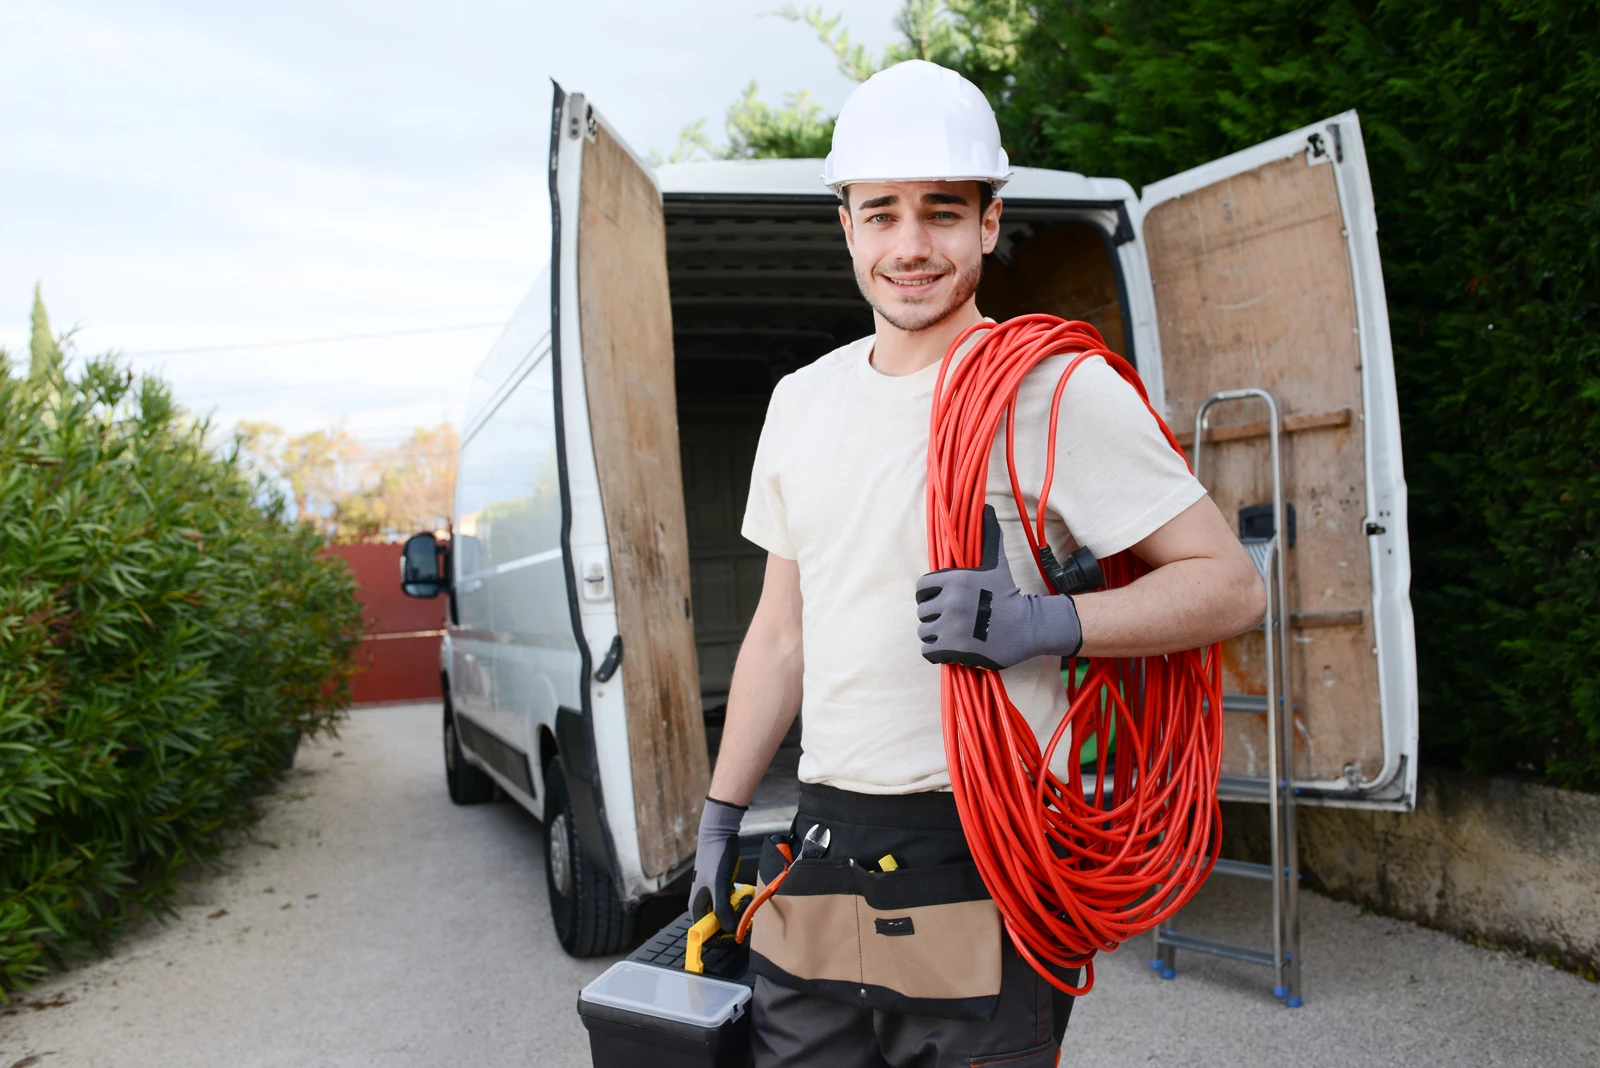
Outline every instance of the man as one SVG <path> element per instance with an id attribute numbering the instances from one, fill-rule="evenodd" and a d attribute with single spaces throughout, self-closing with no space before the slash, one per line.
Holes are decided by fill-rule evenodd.
<path id="1" fill-rule="evenodd" d="M 1155 570 L 1126 588 L 1068 596 L 1050 594 L 1031 567 L 998 439 L 986 491 L 1000 521 L 1002 581 L 982 649 L 973 649 L 971 622 L 982 587 L 996 587 L 996 572 L 952 571 L 926 576 L 925 477 L 930 406 L 939 363 L 958 333 L 983 319 L 974 301 L 984 255 L 995 247 L 1008 167 L 993 114 L 978 89 L 948 70 L 915 60 L 879 73 L 855 91 L 840 114 L 824 178 L 841 198 L 840 219 L 862 294 L 874 310 L 875 332 L 788 376 L 774 390 L 756 457 L 743 534 L 769 551 L 763 591 L 734 673 L 723 737 L 700 830 L 691 909 L 715 909 L 726 929 L 736 920 L 729 902 L 741 813 L 803 700 L 801 795 L 791 848 L 813 827 L 829 831 L 826 850 L 813 845 L 754 921 L 753 1043 L 756 1065 L 899 1066 L 1005 1063 L 1009 1068 L 1054 1064 L 1071 1004 L 1017 957 L 972 863 L 951 796 L 941 725 L 939 662 L 954 660 L 1000 668 L 1011 699 L 1045 739 L 1066 709 L 1060 658 L 1152 655 L 1202 646 L 1254 627 L 1264 612 L 1263 584 L 1238 541 L 1133 391 L 1103 360 L 1091 359 L 1074 374 L 1064 396 L 1046 532 L 1059 557 L 1082 544 L 1100 558 L 1129 548 Z M 1024 381 L 1018 400 L 1017 453 L 1022 486 L 1038 492 L 1052 391 L 1067 357 L 1051 357 Z M 760 875 L 770 883 L 784 863 L 769 843 Z"/>

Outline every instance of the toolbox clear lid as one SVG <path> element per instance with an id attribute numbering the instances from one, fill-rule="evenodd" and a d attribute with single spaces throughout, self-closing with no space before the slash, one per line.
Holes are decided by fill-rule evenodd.
<path id="1" fill-rule="evenodd" d="M 712 1030 L 741 1015 L 751 996 L 751 990 L 742 984 L 625 960 L 617 963 L 582 989 L 579 1001 L 620 1009 Z"/>

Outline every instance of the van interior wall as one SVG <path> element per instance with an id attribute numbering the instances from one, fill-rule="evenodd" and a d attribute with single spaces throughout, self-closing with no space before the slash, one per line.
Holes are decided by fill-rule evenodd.
<path id="1" fill-rule="evenodd" d="M 680 440 L 688 534 L 696 647 L 709 747 L 716 753 L 735 657 L 755 610 L 764 575 L 766 552 L 741 537 L 740 530 L 756 446 L 773 386 L 783 376 L 843 344 L 872 332 L 872 315 L 858 293 L 832 198 L 783 201 L 676 201 L 669 197 L 666 204 L 667 258 L 672 307 Z"/>
<path id="2" fill-rule="evenodd" d="M 872 314 L 859 293 L 832 199 L 768 201 L 668 198 L 666 202 L 667 258 L 672 307 L 680 443 L 688 533 L 694 627 L 708 744 L 715 758 L 735 659 L 760 597 L 766 552 L 741 537 L 740 530 L 756 446 L 773 386 L 784 375 L 873 330 Z M 1122 318 L 1115 275 L 1103 237 L 1088 225 L 1058 219 L 1005 222 L 996 254 L 987 258 L 979 308 L 999 320 L 1034 310 L 1086 320 L 1100 328 L 1111 348 L 1123 352 Z M 782 756 L 797 758 L 798 733 L 792 732 Z"/>
<path id="3" fill-rule="evenodd" d="M 1033 215 L 1033 211 L 1019 210 L 1002 216 L 1001 234 L 994 254 L 986 258 L 984 276 L 978 292 L 978 306 L 984 314 L 1001 321 L 1027 313 L 1049 313 L 1065 319 L 1086 321 L 1100 331 L 1110 351 L 1127 356 L 1118 281 L 1105 235 L 1088 224 Z"/>

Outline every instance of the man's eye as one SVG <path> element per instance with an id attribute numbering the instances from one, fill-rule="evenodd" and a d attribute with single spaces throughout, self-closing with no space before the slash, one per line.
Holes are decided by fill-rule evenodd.
<path id="1" fill-rule="evenodd" d="M 886 214 L 876 214 L 868 219 L 869 222 L 875 223 L 888 221 L 890 217 Z"/>

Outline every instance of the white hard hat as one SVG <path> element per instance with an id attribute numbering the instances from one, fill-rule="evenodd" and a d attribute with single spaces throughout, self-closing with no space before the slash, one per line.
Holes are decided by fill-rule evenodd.
<path id="1" fill-rule="evenodd" d="M 979 180 L 990 182 L 997 194 L 1012 174 L 993 110 L 979 89 L 956 72 L 924 60 L 909 60 L 878 72 L 851 93 L 840 112 L 832 136 L 832 149 L 824 163 L 823 181 L 836 193 L 846 185 L 867 182 Z"/>

